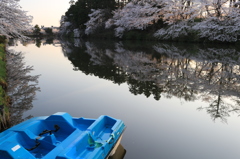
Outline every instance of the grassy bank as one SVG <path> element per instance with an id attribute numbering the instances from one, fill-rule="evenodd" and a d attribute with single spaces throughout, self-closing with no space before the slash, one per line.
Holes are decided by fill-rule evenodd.
<path id="1" fill-rule="evenodd" d="M 6 62 L 5 45 L 6 44 L 0 43 L 0 131 L 6 129 L 9 123 L 9 112 L 8 108 L 9 104 L 9 99 L 6 93 L 7 85 L 7 79 Z"/>
<path id="2" fill-rule="evenodd" d="M 6 86 L 6 68 L 5 53 L 5 49 L 4 44 L 0 44 L 0 94 L 1 92 L 0 101 L 0 105 L 3 105 L 4 103 L 4 94 Z"/>

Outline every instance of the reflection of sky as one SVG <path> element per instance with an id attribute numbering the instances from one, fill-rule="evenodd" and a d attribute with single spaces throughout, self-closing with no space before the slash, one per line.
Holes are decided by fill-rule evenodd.
<path id="1" fill-rule="evenodd" d="M 20 5 L 24 11 L 28 11 L 28 15 L 30 15 L 34 17 L 32 24 L 33 25 L 34 25 L 38 24 L 39 26 L 43 25 L 47 27 L 54 26 L 59 26 L 60 24 L 59 22 L 61 18 L 61 16 L 65 14 L 70 5 L 69 4 L 69 0 L 21 0 L 19 4 L 21 4 Z"/>
<path id="2" fill-rule="evenodd" d="M 80 116 L 96 118 L 100 115 L 109 115 L 124 120 L 127 126 L 123 139 L 122 145 L 126 148 L 127 152 L 125 159 L 147 159 L 145 158 L 159 159 L 237 159 L 240 155 L 239 147 L 240 121 L 238 117 L 232 116 L 228 118 L 228 124 L 224 124 L 218 120 L 213 122 L 209 115 L 204 111 L 198 111 L 197 108 L 201 106 L 206 107 L 208 103 L 197 100 L 193 102 L 187 102 L 182 99 L 174 97 L 170 99 L 162 97 L 158 102 L 151 95 L 148 99 L 143 95 L 134 95 L 130 93 L 127 84 L 118 85 L 91 75 L 86 75 L 79 71 L 73 71 L 73 66 L 69 60 L 64 57 L 60 47 L 54 47 L 50 45 L 42 46 L 38 48 L 33 45 L 29 45 L 25 48 L 20 45 L 14 49 L 16 50 L 26 52 L 26 64 L 35 66 L 32 74 L 42 74 L 38 81 L 42 91 L 37 93 L 37 99 L 34 103 L 34 108 L 24 114 L 30 114 L 34 116 L 47 115 L 60 111 L 68 112 L 73 116 Z"/>

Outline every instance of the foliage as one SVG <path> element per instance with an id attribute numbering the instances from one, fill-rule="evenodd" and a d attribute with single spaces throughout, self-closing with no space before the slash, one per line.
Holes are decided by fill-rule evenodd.
<path id="1" fill-rule="evenodd" d="M 114 13 L 113 17 L 109 19 L 106 23 L 106 28 L 110 28 L 112 26 L 116 27 L 115 28 L 115 35 L 118 37 L 122 37 L 124 32 L 129 30 L 138 29 L 143 30 L 147 28 L 148 26 L 153 24 L 157 22 L 161 17 L 159 14 L 161 10 L 161 6 L 162 6 L 161 0 L 151 1 L 153 0 L 134 0 L 129 3 L 122 9 L 119 9 L 113 12 Z"/>
<path id="2" fill-rule="evenodd" d="M 45 30 L 46 34 L 50 34 L 49 35 L 53 34 L 52 28 L 46 28 Z"/>
<path id="3" fill-rule="evenodd" d="M 25 13 L 27 12 L 20 9 L 22 8 L 18 5 L 19 0 L 1 0 L 0 3 L 0 35 L 5 36 L 8 38 L 15 37 L 21 38 L 25 38 L 26 37 L 21 34 L 25 31 L 29 28 L 30 28 L 30 23 L 32 19 L 33 18 L 29 16 Z"/>
<path id="4" fill-rule="evenodd" d="M 70 31 L 71 33 L 71 29 L 72 23 L 68 21 L 67 17 L 66 16 L 62 16 L 60 22 L 60 26 L 59 35 L 64 35 L 65 33 L 65 35 L 69 34 Z"/>
<path id="5" fill-rule="evenodd" d="M 75 29 L 81 29 L 85 30 L 86 29 L 86 25 L 85 24 L 89 21 L 90 17 L 88 15 L 92 13 L 93 10 L 99 10 L 97 9 L 107 10 L 110 12 L 116 8 L 116 4 L 115 0 L 79 0 L 74 3 L 71 3 L 71 5 L 67 12 L 66 12 L 64 17 L 62 17 L 61 22 L 61 28 L 60 26 L 61 31 L 60 33 L 62 34 L 67 33 L 67 34 Z M 91 25 L 91 21 L 87 24 Z"/>
<path id="6" fill-rule="evenodd" d="M 7 83 L 6 85 L 6 66 L 5 51 L 5 46 L 4 44 L 0 44 L 0 85 L 4 87 L 6 87 Z"/>
<path id="7" fill-rule="evenodd" d="M 92 13 L 91 12 L 91 9 L 107 9 L 111 10 L 115 9 L 115 1 L 113 0 L 78 0 L 75 4 L 71 5 L 67 12 L 65 13 L 65 17 L 66 15 L 68 21 L 72 23 L 75 27 L 85 28 L 84 24 L 89 20 L 88 14 Z"/>
<path id="8" fill-rule="evenodd" d="M 0 132 L 5 130 L 6 129 L 10 127 L 10 114 L 9 110 L 7 106 L 4 106 L 1 113 L 0 114 Z"/>
<path id="9" fill-rule="evenodd" d="M 239 12 L 237 8 L 233 8 L 233 9 L 229 15 L 227 16 L 225 16 L 220 19 L 217 17 L 209 17 L 204 20 L 204 21 L 197 23 L 193 26 L 193 30 L 197 31 L 198 32 L 200 37 L 202 38 L 206 38 L 211 41 L 233 42 L 237 42 L 235 41 L 239 40 L 238 37 L 240 34 L 240 14 L 237 12 Z"/>
<path id="10" fill-rule="evenodd" d="M 74 28 L 78 28 L 78 27 L 82 28 L 84 27 L 84 23 L 85 23 L 89 20 L 88 15 L 90 13 L 90 9 L 87 6 L 87 1 L 85 0 L 78 0 L 73 6 L 72 4 L 66 13 L 65 12 L 66 20 L 72 24 Z"/>
<path id="11" fill-rule="evenodd" d="M 72 32 L 75 28 L 84 30 L 86 35 L 95 34 L 105 26 L 106 32 L 113 29 L 117 38 L 128 37 L 137 37 L 140 35 L 132 35 L 132 31 L 136 32 L 144 30 L 142 33 L 146 31 L 156 38 L 163 40 L 198 41 L 212 41 L 231 42 L 235 42 L 239 40 L 240 30 L 240 11 L 239 7 L 240 3 L 233 0 L 153 0 L 132 0 L 123 7 L 115 8 L 121 5 L 117 2 L 110 0 L 88 0 L 90 1 L 83 0 L 79 0 L 75 3 L 72 3 L 69 9 L 61 21 L 61 29 L 65 32 Z M 154 33 L 148 29 L 150 27 L 156 32 Z M 130 34 L 123 36 L 127 32 L 131 32 Z"/>
<path id="12" fill-rule="evenodd" d="M 106 26 L 105 25 L 106 20 L 107 22 L 107 18 L 111 16 L 111 14 L 110 10 L 106 9 L 96 9 L 98 10 L 92 9 L 92 13 L 88 15 L 90 18 L 90 20 L 86 23 L 84 24 L 86 25 L 85 34 L 89 35 L 90 34 L 94 33 L 94 31 L 98 28 Z"/>
<path id="13" fill-rule="evenodd" d="M 6 89 L 7 85 L 6 80 L 6 67 L 5 50 L 5 46 L 4 44 L 0 44 L 0 130 L 3 129 L 5 129 L 8 125 L 9 124 L 8 121 L 9 116 L 8 105 L 9 99 L 6 93 Z"/>
<path id="14" fill-rule="evenodd" d="M 0 44 L 3 43 L 7 42 L 6 41 L 6 37 L 4 36 L 0 36 Z"/>
<path id="15" fill-rule="evenodd" d="M 219 1 L 201 0 L 202 1 L 194 0 L 190 0 L 187 8 L 180 3 L 173 3 L 176 5 L 170 4 L 174 1 L 165 2 L 165 7 L 163 7 L 164 21 L 170 26 L 163 28 L 159 29 L 154 35 L 156 37 L 160 39 L 165 39 L 169 40 L 178 39 L 182 37 L 189 37 L 193 34 L 197 36 L 199 40 L 200 39 L 211 41 L 234 42 L 236 42 L 240 33 L 239 21 L 240 19 L 239 8 L 233 8 L 226 5 L 227 0 L 223 1 Z"/>
<path id="16" fill-rule="evenodd" d="M 39 26 L 37 25 L 35 25 L 34 28 L 33 33 L 37 35 L 39 35 L 41 30 Z"/>

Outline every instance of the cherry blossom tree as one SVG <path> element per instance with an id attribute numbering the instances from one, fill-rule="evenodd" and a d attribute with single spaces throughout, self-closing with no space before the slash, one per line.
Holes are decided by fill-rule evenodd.
<path id="1" fill-rule="evenodd" d="M 158 21 L 161 18 L 159 13 L 161 10 L 162 5 L 162 1 L 160 0 L 133 0 L 127 4 L 124 8 L 120 9 L 117 10 L 112 13 L 114 13 L 113 18 L 109 19 L 106 23 L 106 28 L 109 28 L 113 26 L 115 27 L 115 35 L 118 37 L 122 37 L 124 31 L 132 30 L 134 29 L 138 29 L 142 30 Z"/>
<path id="2" fill-rule="evenodd" d="M 240 34 L 240 1 L 232 0 L 132 0 L 122 8 L 120 7 L 112 12 L 106 8 L 97 7 L 91 10 L 91 12 L 85 20 L 84 23 L 85 34 L 93 34 L 96 29 L 100 27 L 110 28 L 115 30 L 115 36 L 121 38 L 126 31 L 135 30 L 144 30 L 148 27 L 155 24 L 161 20 L 167 25 L 161 28 L 155 32 L 154 36 L 162 40 L 163 39 L 172 40 L 191 37 L 191 40 L 205 40 L 214 41 L 233 42 L 237 41 Z M 160 26 L 154 25 L 155 28 Z"/>
<path id="3" fill-rule="evenodd" d="M 28 29 L 29 27 L 30 29 L 30 22 L 32 21 L 32 17 L 27 15 L 26 11 L 23 11 L 18 3 L 21 0 L 0 0 L 0 35 L 5 36 L 8 38 L 14 37 L 23 38 L 21 39 L 26 38 L 22 33 Z"/>
<path id="4" fill-rule="evenodd" d="M 90 18 L 90 20 L 86 23 L 84 24 L 86 25 L 85 34 L 89 35 L 90 34 L 94 33 L 95 30 L 100 27 L 105 26 L 105 23 L 111 15 L 111 13 L 109 9 L 91 9 L 92 13 L 88 15 Z"/>
<path id="5" fill-rule="evenodd" d="M 164 21 L 168 24 L 168 27 L 159 29 L 154 35 L 156 37 L 160 39 L 176 39 L 183 36 L 187 37 L 193 34 L 200 38 L 206 39 L 210 41 L 214 41 L 233 42 L 237 41 L 240 34 L 240 15 L 239 8 L 233 7 L 229 7 L 228 2 L 233 6 L 237 6 L 239 2 L 236 2 L 232 5 L 233 1 L 223 0 L 191 0 L 192 4 L 185 7 L 187 3 L 182 3 L 178 0 L 174 0 L 172 1 L 165 1 L 165 4 L 163 8 L 163 17 Z M 186 0 L 184 1 L 190 1 Z"/>
<path id="6" fill-rule="evenodd" d="M 219 19 L 215 17 L 210 17 L 212 18 L 207 18 L 207 19 L 199 23 L 195 23 L 197 24 L 193 27 L 194 30 L 198 32 L 200 37 L 203 38 L 205 38 L 211 41 L 234 42 L 236 42 L 238 39 L 239 41 L 238 37 L 240 34 L 240 26 L 239 17 L 231 17 L 231 19 L 226 18 L 226 19 L 220 21 Z"/>
<path id="7" fill-rule="evenodd" d="M 168 27 L 162 28 L 161 28 L 153 35 L 156 37 L 162 39 L 174 39 L 183 36 L 188 36 L 188 35 L 191 31 L 192 26 L 194 21 L 200 14 L 202 9 L 200 8 L 202 7 L 200 3 L 192 0 L 175 0 L 169 1 L 165 0 L 162 10 L 163 21 L 168 24 Z"/>
<path id="8" fill-rule="evenodd" d="M 60 26 L 59 35 L 61 36 L 65 34 L 69 34 L 70 33 L 72 28 L 71 29 L 72 24 L 68 19 L 66 16 L 62 16 L 60 22 Z"/>
<path id="9" fill-rule="evenodd" d="M 198 17 L 201 11 L 201 8 L 200 3 L 194 2 L 192 1 L 194 0 L 176 0 L 168 1 L 166 0 L 162 9 L 163 19 L 166 23 L 171 24 L 177 23 L 177 22 L 181 21 L 192 20 L 197 17 Z"/>

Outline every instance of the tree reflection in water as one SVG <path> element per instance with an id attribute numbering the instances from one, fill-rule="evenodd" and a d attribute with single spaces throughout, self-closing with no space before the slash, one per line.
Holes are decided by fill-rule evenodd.
<path id="1" fill-rule="evenodd" d="M 12 126 L 17 124 L 31 117 L 32 116 L 29 116 L 24 119 L 23 118 L 23 113 L 33 107 L 32 102 L 33 101 L 35 97 L 36 91 L 40 91 L 40 88 L 36 85 L 38 85 L 38 81 L 39 75 L 33 76 L 28 74 L 34 69 L 30 66 L 26 66 L 24 62 L 24 58 L 21 52 L 8 51 L 7 56 L 7 64 L 8 80 L 7 78 L 8 84 L 8 88 L 7 92 L 11 99 L 11 105 L 9 110 L 10 114 L 10 125 L 8 126 Z"/>
<path id="2" fill-rule="evenodd" d="M 128 42 L 115 42 L 109 41 L 85 42 L 79 39 L 74 39 L 75 42 L 61 41 L 62 49 L 65 56 L 73 63 L 75 71 L 79 70 L 88 75 L 93 75 L 108 80 L 112 81 L 117 84 L 127 83 L 129 86 L 129 91 L 135 95 L 143 94 L 147 97 L 153 96 L 157 100 L 161 100 L 161 97 L 170 98 L 174 97 L 181 98 L 187 101 L 195 101 L 199 99 L 209 103 L 208 107 L 199 107 L 198 110 L 206 110 L 210 115 L 213 120 L 220 119 L 224 122 L 227 122 L 227 117 L 234 113 L 240 114 L 240 101 L 238 98 L 240 95 L 240 74 L 239 70 L 240 56 L 240 51 L 235 47 L 226 46 L 214 47 L 205 45 L 162 43 L 153 44 L 151 43 L 134 43 L 134 46 Z"/>
<path id="3" fill-rule="evenodd" d="M 238 98 L 240 94 L 239 85 L 239 64 L 240 60 L 239 58 L 240 52 L 235 49 L 231 49 L 205 48 L 198 48 L 194 54 L 187 54 L 188 50 L 177 51 L 175 47 L 173 52 L 170 46 L 155 46 L 156 51 L 162 54 L 167 52 L 167 59 L 164 60 L 167 68 L 166 70 L 170 70 L 176 69 L 174 73 L 171 71 L 171 75 L 174 74 L 175 81 L 177 82 L 180 87 L 184 88 L 186 86 L 190 88 L 190 90 L 194 90 L 197 97 L 196 99 L 200 98 L 205 101 L 209 103 L 209 106 L 205 108 L 200 107 L 199 110 L 205 109 L 209 113 L 213 120 L 220 118 L 223 122 L 227 122 L 226 117 L 230 116 L 230 113 L 235 113 L 239 114 L 239 109 L 240 107 Z M 187 80 L 181 84 L 180 85 L 180 80 Z M 182 89 L 183 93 L 186 90 Z"/>

